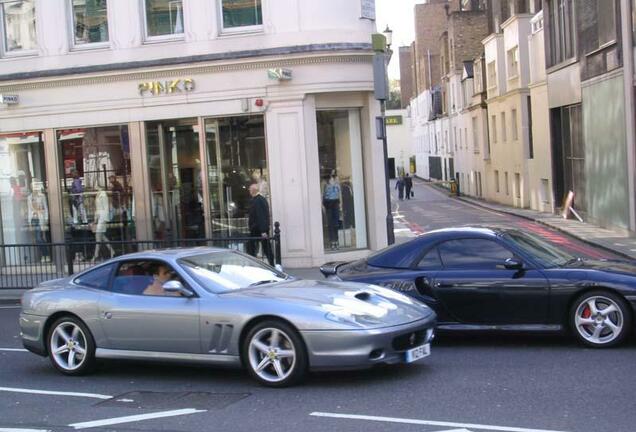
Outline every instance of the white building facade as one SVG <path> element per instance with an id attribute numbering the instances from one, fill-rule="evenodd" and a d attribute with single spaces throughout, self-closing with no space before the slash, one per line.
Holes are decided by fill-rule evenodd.
<path id="1" fill-rule="evenodd" d="M 3 244 L 84 241 L 125 242 L 236 236 L 246 229 L 249 184 L 256 182 L 269 201 L 273 220 L 281 223 L 283 264 L 290 267 L 314 266 L 329 260 L 358 258 L 387 245 L 383 150 L 375 135 L 375 120 L 380 107 L 373 97 L 371 34 L 376 31 L 371 1 L 309 0 L 3 0 L 0 4 L 0 94 L 18 98 L 0 106 L 0 189 Z M 325 197 L 326 185 L 338 182 L 338 197 Z M 100 210 L 98 204 L 103 191 L 109 196 L 108 208 Z M 35 261 L 48 253 L 42 249 Z M 326 198 L 336 202 L 325 206 Z"/>

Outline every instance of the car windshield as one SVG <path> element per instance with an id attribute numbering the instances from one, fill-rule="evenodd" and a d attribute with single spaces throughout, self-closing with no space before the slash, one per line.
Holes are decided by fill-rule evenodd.
<path id="1" fill-rule="evenodd" d="M 178 262 L 192 278 L 196 280 L 203 288 L 211 292 L 225 292 L 258 285 L 286 280 L 289 276 L 272 268 L 253 258 L 245 256 L 239 253 L 229 251 L 227 252 L 214 252 L 192 256 L 178 260 Z"/>
<path id="2" fill-rule="evenodd" d="M 504 239 L 508 240 L 533 257 L 545 267 L 555 267 L 562 266 L 570 262 L 577 260 L 577 258 L 557 248 L 534 236 L 517 231 L 511 230 L 503 234 Z"/>

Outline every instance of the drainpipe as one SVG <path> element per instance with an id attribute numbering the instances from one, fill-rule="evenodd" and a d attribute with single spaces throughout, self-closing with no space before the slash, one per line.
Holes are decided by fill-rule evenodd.
<path id="1" fill-rule="evenodd" d="M 631 0 L 621 0 L 621 26 L 622 32 L 624 88 L 625 100 L 626 134 L 628 172 L 629 212 L 629 227 L 631 231 L 636 231 L 636 143 L 635 129 L 636 131 L 634 105 L 635 101 L 634 92 L 634 47 L 632 31 L 632 11 Z"/>

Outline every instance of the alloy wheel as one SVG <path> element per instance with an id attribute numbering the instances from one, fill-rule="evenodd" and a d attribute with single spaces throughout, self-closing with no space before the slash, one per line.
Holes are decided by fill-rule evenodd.
<path id="1" fill-rule="evenodd" d="M 267 327 L 260 330 L 250 339 L 248 350 L 249 362 L 252 369 L 257 376 L 263 380 L 270 383 L 275 383 L 280 382 L 288 378 L 294 371 L 297 359 L 296 350 L 290 336 L 280 329 Z"/>
<path id="2" fill-rule="evenodd" d="M 624 316 L 621 307 L 613 300 L 608 297 L 598 295 L 585 298 L 578 306 L 575 313 L 575 327 L 580 336 L 587 341 L 598 346 L 609 344 L 618 338 L 622 333 L 624 325 Z"/>
<path id="3" fill-rule="evenodd" d="M 87 357 L 87 350 L 88 348 L 86 336 L 83 331 L 75 322 L 65 321 L 57 325 L 51 333 L 50 340 L 50 355 L 58 366 L 65 371 L 74 371 L 80 368 L 84 363 Z"/>

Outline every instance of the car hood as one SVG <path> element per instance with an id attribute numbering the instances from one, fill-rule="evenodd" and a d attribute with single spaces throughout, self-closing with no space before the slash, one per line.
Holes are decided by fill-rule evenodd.
<path id="1" fill-rule="evenodd" d="M 568 266 L 567 268 L 574 269 L 579 269 L 594 270 L 623 275 L 636 276 L 636 262 L 623 261 L 619 260 L 581 260 L 583 261 L 576 262 Z"/>
<path id="2" fill-rule="evenodd" d="M 431 317 L 434 313 L 430 308 L 418 301 L 392 290 L 378 286 L 360 283 L 304 280 L 296 280 L 288 282 L 283 282 L 244 289 L 224 294 L 226 296 L 236 296 L 265 299 L 307 307 L 315 310 L 319 310 L 333 320 L 342 319 L 343 324 L 351 319 L 360 326 L 369 327 L 375 327 L 399 325 Z"/>

